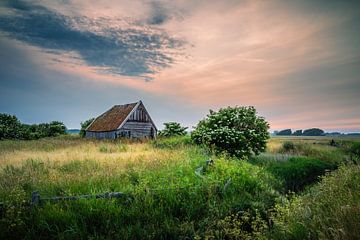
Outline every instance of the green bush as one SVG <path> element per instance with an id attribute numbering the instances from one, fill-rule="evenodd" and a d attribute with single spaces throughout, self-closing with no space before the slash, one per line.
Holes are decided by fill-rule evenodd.
<path id="1" fill-rule="evenodd" d="M 295 148 L 294 143 L 290 141 L 287 141 L 282 144 L 282 148 L 284 152 L 290 152 L 294 150 Z"/>
<path id="2" fill-rule="evenodd" d="M 160 130 L 158 135 L 162 137 L 166 137 L 183 136 L 187 134 L 186 130 L 187 128 L 188 127 L 183 127 L 179 124 L 181 123 L 173 122 L 167 122 L 169 123 L 164 123 L 165 127 L 164 130 L 161 131 Z"/>
<path id="3" fill-rule="evenodd" d="M 291 157 L 288 161 L 282 162 L 274 162 L 267 167 L 267 170 L 272 173 L 284 182 L 284 191 L 298 191 L 302 190 L 305 186 L 317 181 L 319 176 L 324 175 L 327 170 L 331 170 L 336 169 L 337 166 L 335 164 L 316 159 L 304 157 Z"/>
<path id="4" fill-rule="evenodd" d="M 358 163 L 360 160 L 360 142 L 356 142 L 354 143 L 353 143 L 350 147 L 348 151 L 351 159 L 352 161 Z"/>
<path id="5" fill-rule="evenodd" d="M 253 107 L 229 107 L 220 109 L 218 112 L 211 111 L 207 118 L 201 121 L 197 124 L 196 129 L 192 132 L 191 137 L 195 143 L 202 144 L 214 150 L 218 153 L 224 152 L 232 156 L 240 158 L 247 157 L 253 154 L 258 154 L 261 152 L 265 151 L 266 146 L 266 142 L 269 137 L 268 130 L 269 126 L 263 117 L 257 116 L 256 109 Z"/>
<path id="6" fill-rule="evenodd" d="M 17 118 L 17 117 L 12 115 L 6 114 L 0 114 L 0 140 L 7 139 L 21 139 L 22 137 L 22 126 L 20 122 Z"/>
<path id="7" fill-rule="evenodd" d="M 80 123 L 81 127 L 79 134 L 81 137 L 85 137 L 86 131 L 85 131 L 88 126 L 93 122 L 95 118 L 91 118 L 85 121 Z"/>
<path id="8" fill-rule="evenodd" d="M 344 165 L 332 173 L 323 177 L 320 183 L 310 188 L 308 192 L 301 196 L 295 196 L 288 201 L 278 204 L 273 218 L 274 226 L 272 233 L 271 239 L 292 239 L 296 240 L 309 239 L 359 239 L 360 233 L 360 165 Z"/>

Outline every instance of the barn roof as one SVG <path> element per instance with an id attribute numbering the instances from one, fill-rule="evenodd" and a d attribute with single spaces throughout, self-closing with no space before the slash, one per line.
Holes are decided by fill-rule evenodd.
<path id="1" fill-rule="evenodd" d="M 121 105 L 116 105 L 95 119 L 89 126 L 86 130 L 87 131 L 96 131 L 100 132 L 107 131 L 111 131 L 115 130 L 126 120 L 128 116 L 132 111 L 140 102 L 135 102 L 137 103 L 133 103 Z"/>

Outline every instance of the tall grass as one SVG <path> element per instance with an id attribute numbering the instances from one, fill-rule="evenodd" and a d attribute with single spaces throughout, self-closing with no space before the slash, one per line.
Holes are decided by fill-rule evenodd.
<path id="1" fill-rule="evenodd" d="M 344 201 L 330 198 L 326 194 L 334 194 L 328 184 L 323 184 L 329 177 L 335 189 L 345 188 L 349 195 L 358 188 L 351 182 L 343 183 L 345 173 L 355 176 L 342 166 L 339 175 L 327 175 L 319 186 L 315 193 L 323 194 L 324 202 L 306 199 L 315 198 L 317 194 L 296 197 L 289 204 L 283 205 L 279 204 L 274 219 L 276 229 L 274 230 L 270 220 L 272 209 L 279 199 L 286 199 L 279 190 L 285 191 L 286 184 L 300 184 L 299 190 L 322 174 L 331 166 L 336 166 L 347 157 L 341 148 L 330 147 L 324 144 L 313 144 L 308 140 L 294 141 L 294 148 L 283 151 L 282 142 L 277 139 L 270 139 L 268 152 L 247 161 L 242 161 L 224 156 L 211 156 L 201 148 L 193 145 L 188 137 L 161 139 L 151 142 L 130 141 L 122 139 L 114 141 L 104 141 L 81 139 L 77 137 L 63 137 L 34 141 L 0 141 L 0 202 L 4 202 L 4 208 L 0 209 L 0 239 L 47 239 L 51 238 L 70 239 L 227 239 L 261 239 L 269 237 L 287 238 L 287 233 L 291 236 L 296 236 L 298 229 L 296 224 L 289 220 L 293 216 L 284 214 L 299 211 L 295 206 L 307 209 L 310 205 L 315 208 L 313 218 L 328 216 L 321 204 L 333 204 L 335 211 Z M 129 197 L 110 200 L 96 199 L 48 203 L 36 207 L 29 204 L 31 192 L 37 190 L 42 197 L 65 196 L 111 192 L 124 192 Z M 214 164 L 204 167 L 200 176 L 194 171 L 204 165 L 210 156 L 214 160 Z M 304 232 L 313 234 L 319 225 L 304 225 Z M 323 225 L 329 224 L 335 227 L 335 223 L 323 221 Z M 291 203 L 301 201 L 299 206 Z M 349 221 L 358 220 L 352 216 Z M 353 177 L 354 183 L 360 179 Z M 299 215 L 299 221 L 304 221 Z M 355 227 L 355 222 L 349 225 Z"/>
<path id="2" fill-rule="evenodd" d="M 215 164 L 210 166 L 202 173 L 203 177 L 196 175 L 195 170 L 204 164 L 207 159 L 202 149 L 186 143 L 186 139 L 173 139 L 155 143 L 128 143 L 126 151 L 118 151 L 119 142 L 98 142 L 90 141 L 80 142 L 79 147 L 73 146 L 47 152 L 39 149 L 31 153 L 32 159 L 26 158 L 29 150 L 17 150 L 11 154 L 18 158 L 15 165 L 4 165 L 0 175 L 0 199 L 5 203 L 5 212 L 0 222 L 1 238 L 65 238 L 79 239 L 83 238 L 134 239 L 140 238 L 161 239 L 178 239 L 204 237 L 210 224 L 231 214 L 241 211 L 258 211 L 265 217 L 268 208 L 274 205 L 278 194 L 272 186 L 277 181 L 261 168 L 245 162 L 221 157 L 215 159 Z M 43 197 L 76 195 L 114 191 L 124 192 L 132 197 L 127 199 L 109 200 L 98 199 L 61 202 L 32 208 L 28 203 L 33 190 L 38 190 Z M 230 178 L 232 183 L 224 187 Z M 4 159 L 11 158 L 8 154 Z"/>
<path id="3" fill-rule="evenodd" d="M 306 194 L 299 196 L 294 196 L 290 201 L 285 204 L 279 204 L 274 218 L 273 218 L 275 226 L 271 239 L 359 239 L 360 233 L 360 165 L 346 165 L 339 167 L 339 170 L 322 178 L 322 183 L 312 187 Z"/>
<path id="4" fill-rule="evenodd" d="M 316 159 L 304 157 L 291 157 L 288 161 L 284 162 L 278 162 L 271 164 L 267 167 L 267 170 L 272 173 L 280 179 L 283 180 L 284 188 L 285 192 L 289 191 L 293 191 L 297 192 L 304 189 L 304 187 L 317 181 L 319 176 L 323 175 L 328 171 L 334 170 L 338 167 L 334 164 Z"/>

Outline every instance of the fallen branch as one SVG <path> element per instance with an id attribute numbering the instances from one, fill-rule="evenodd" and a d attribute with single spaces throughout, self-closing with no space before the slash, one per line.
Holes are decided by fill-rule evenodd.
<path id="1" fill-rule="evenodd" d="M 41 198 L 39 193 L 37 191 L 33 191 L 31 199 L 31 203 L 32 205 L 36 205 L 41 204 L 48 201 L 52 202 L 65 201 L 77 200 L 82 199 L 103 199 L 122 198 L 129 198 L 129 195 L 119 192 L 110 192 L 101 194 L 91 195 L 70 196 L 60 196 L 48 198 Z"/>

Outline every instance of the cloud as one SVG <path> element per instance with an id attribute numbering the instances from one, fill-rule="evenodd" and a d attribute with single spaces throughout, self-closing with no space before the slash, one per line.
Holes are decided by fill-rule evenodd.
<path id="1" fill-rule="evenodd" d="M 162 4 L 158 2 L 151 2 L 149 3 L 150 7 L 150 14 L 147 23 L 153 25 L 160 25 L 166 22 L 170 17 L 168 14 L 168 12 Z"/>
<path id="2" fill-rule="evenodd" d="M 18 0 L 6 2 L 0 10 L 0 31 L 9 37 L 41 49 L 40 53 L 28 55 L 31 60 L 73 79 L 83 79 L 103 85 L 119 86 L 119 89 L 132 89 L 148 95 L 165 99 L 178 108 L 184 106 L 202 109 L 185 115 L 170 111 L 175 122 L 177 117 L 192 125 L 208 110 L 230 105 L 253 105 L 267 118 L 274 129 L 291 128 L 323 127 L 353 130 L 360 129 L 358 118 L 360 84 L 358 74 L 360 59 L 360 33 L 359 29 L 360 17 L 359 3 L 334 1 L 287 1 L 281 0 L 267 1 L 235 0 L 217 1 L 201 0 L 197 1 L 185 0 L 68 0 L 64 1 L 34 0 L 30 3 Z M 155 81 L 139 81 L 133 80 L 148 77 Z M 108 94 L 99 90 L 98 96 Z M 118 94 L 123 96 L 125 90 L 119 90 Z M 118 103 L 115 95 L 113 102 Z"/>
<path id="3" fill-rule="evenodd" d="M 4 32 L 10 37 L 41 48 L 48 51 L 69 52 L 74 52 L 88 65 L 100 69 L 105 72 L 117 75 L 141 77 L 151 78 L 151 75 L 173 64 L 175 60 L 175 54 L 179 54 L 181 49 L 186 42 L 169 36 L 165 31 L 147 26 L 136 25 L 133 23 L 125 25 L 124 20 L 118 20 L 114 25 L 112 20 L 104 18 L 98 19 L 92 19 L 82 16 L 70 17 L 49 9 L 43 6 L 17 0 L 6 1 L 5 6 L 14 13 L 0 15 L 0 31 Z M 159 24 L 165 21 L 165 16 L 160 15 L 161 11 L 155 11 L 151 21 L 155 24 Z M 124 26 L 119 25 L 122 21 Z"/>

